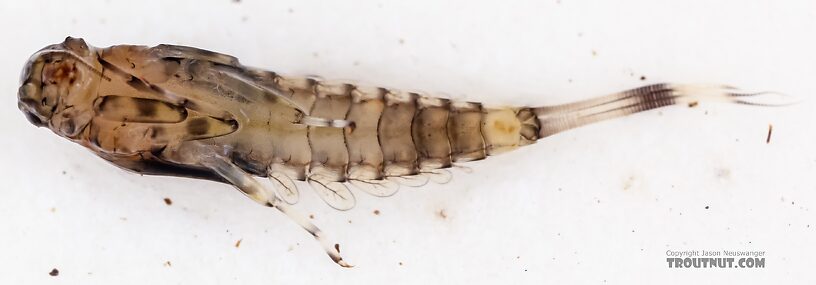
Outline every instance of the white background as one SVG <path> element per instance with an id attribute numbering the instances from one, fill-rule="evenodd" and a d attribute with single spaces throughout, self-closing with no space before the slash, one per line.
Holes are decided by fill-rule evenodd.
<path id="1" fill-rule="evenodd" d="M 816 159 L 813 98 L 816 73 L 816 1 L 570 1 L 303 1 L 23 1 L 0 1 L 1 50 L 0 81 L 0 163 L 0 284 L 366 284 L 379 283 L 666 284 L 747 283 L 814 284 L 813 261 L 816 236 Z M 195 46 L 238 56 L 244 64 L 290 74 L 309 74 L 382 86 L 424 91 L 497 105 L 542 105 L 570 102 L 657 82 L 724 83 L 750 90 L 776 90 L 806 101 L 790 108 L 759 108 L 713 103 L 662 109 L 569 131 L 514 152 L 470 164 L 473 174 L 456 171 L 452 183 L 403 190 L 392 198 L 378 199 L 357 192 L 358 206 L 347 213 L 330 210 L 305 186 L 298 210 L 315 216 L 314 221 L 341 244 L 342 254 L 356 268 L 344 270 L 331 262 L 309 235 L 276 211 L 258 206 L 227 185 L 179 178 L 145 177 L 124 172 L 49 131 L 29 124 L 15 106 L 20 68 L 30 54 L 69 35 L 83 38 L 95 46 L 172 43 Z M 668 269 L 666 250 L 687 250 L 766 250 L 765 269 Z M 769 123 L 774 126 L 770 145 L 765 142 Z M 48 276 L 52 268 L 59 268 L 59 277 Z"/>

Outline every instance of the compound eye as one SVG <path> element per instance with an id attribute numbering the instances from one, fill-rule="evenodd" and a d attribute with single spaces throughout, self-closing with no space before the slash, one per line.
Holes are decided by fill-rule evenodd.
<path id="1" fill-rule="evenodd" d="M 24 114 L 28 121 L 38 127 L 44 127 L 45 125 L 45 123 L 43 122 L 36 116 L 29 111 L 27 110 L 23 110 Z"/>
<path id="2" fill-rule="evenodd" d="M 75 38 L 68 36 L 63 43 L 64 46 L 73 51 L 79 54 L 79 55 L 86 56 L 89 50 L 88 46 L 82 38 Z"/>
<path id="3" fill-rule="evenodd" d="M 31 64 L 30 62 L 25 65 L 20 77 L 20 82 L 19 80 L 20 85 L 24 84 L 30 78 L 31 74 L 32 66 L 32 62 Z"/>

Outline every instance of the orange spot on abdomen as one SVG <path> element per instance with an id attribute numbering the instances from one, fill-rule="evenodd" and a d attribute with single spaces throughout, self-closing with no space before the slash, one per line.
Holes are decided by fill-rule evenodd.
<path id="1" fill-rule="evenodd" d="M 517 131 L 517 127 L 513 124 L 509 124 L 501 120 L 494 121 L 493 128 L 504 133 L 511 134 L 516 132 Z"/>

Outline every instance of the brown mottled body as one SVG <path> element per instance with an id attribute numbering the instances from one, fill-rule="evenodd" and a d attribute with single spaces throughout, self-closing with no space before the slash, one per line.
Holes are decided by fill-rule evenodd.
<path id="1" fill-rule="evenodd" d="M 214 180 L 231 184 L 259 203 L 276 208 L 291 218 L 318 239 L 332 259 L 340 265 L 347 266 L 334 245 L 323 238 L 322 233 L 303 216 L 296 214 L 286 205 L 297 202 L 299 195 L 294 180 L 307 180 L 330 206 L 343 210 L 354 207 L 354 196 L 347 186 L 352 185 L 375 196 L 390 196 L 396 191 L 395 178 L 437 175 L 457 162 L 472 161 L 530 144 L 541 138 L 586 124 L 670 105 L 708 99 L 759 105 L 746 99 L 759 94 L 739 94 L 726 87 L 712 86 L 657 84 L 574 103 L 546 107 L 492 108 L 471 102 L 456 102 L 423 94 L 343 83 L 331 83 L 303 77 L 292 77 L 242 66 L 235 57 L 189 47 L 162 45 L 154 47 L 123 45 L 100 49 L 89 47 L 82 39 L 69 38 L 61 44 L 48 46 L 31 57 L 24 70 L 18 95 L 18 106 L 33 124 L 48 127 L 56 133 L 92 150 L 101 157 L 123 168 L 145 174 L 184 176 Z M 253 176 L 270 177 L 275 186 L 274 192 L 260 185 Z"/>
<path id="2" fill-rule="evenodd" d="M 88 132 L 87 140 L 100 143 L 94 146 L 120 154 L 132 154 L 149 151 L 160 160 L 185 164 L 185 159 L 176 153 L 188 142 L 205 145 L 222 153 L 247 172 L 261 177 L 277 171 L 299 181 L 316 174 L 329 181 L 374 180 L 397 176 L 416 175 L 423 171 L 450 167 L 452 162 L 476 160 L 532 142 L 538 137 L 523 137 L 520 114 L 528 114 L 530 109 L 487 109 L 476 103 L 452 103 L 448 100 L 383 88 L 366 88 L 344 83 L 326 83 L 307 78 L 285 77 L 274 73 L 235 68 L 231 66 L 195 58 L 159 58 L 151 48 L 137 46 L 116 46 L 100 51 L 104 75 L 122 79 L 103 83 L 96 92 L 102 99 L 92 124 L 99 132 Z M 259 92 L 224 79 L 219 69 L 237 71 L 250 80 L 289 94 L 291 103 L 267 94 L 246 95 Z M 312 116 L 354 122 L 351 126 L 340 128 L 301 125 L 295 123 L 300 115 L 298 107 Z M 177 98 L 158 97 L 154 90 L 133 82 L 133 78 L 140 78 Z M 537 134 L 538 124 L 534 121 L 523 126 L 528 134 Z M 125 123 L 117 127 L 104 128 L 111 123 Z"/>

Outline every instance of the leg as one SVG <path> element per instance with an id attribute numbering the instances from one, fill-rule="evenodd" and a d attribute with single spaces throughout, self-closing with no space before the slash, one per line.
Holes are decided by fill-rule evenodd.
<path id="1" fill-rule="evenodd" d="M 200 163 L 205 167 L 209 168 L 222 177 L 255 201 L 269 207 L 274 207 L 294 221 L 311 234 L 323 247 L 326 252 L 332 260 L 341 266 L 346 267 L 353 267 L 343 260 L 334 244 L 325 239 L 321 230 L 307 220 L 306 216 L 297 213 L 275 195 L 273 191 L 268 191 L 249 174 L 219 155 L 203 156 Z"/>

